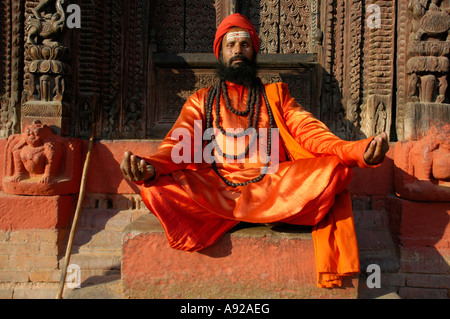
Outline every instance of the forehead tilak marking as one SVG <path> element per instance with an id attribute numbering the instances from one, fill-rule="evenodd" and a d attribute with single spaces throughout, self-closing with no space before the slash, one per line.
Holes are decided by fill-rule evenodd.
<path id="1" fill-rule="evenodd" d="M 248 32 L 244 31 L 237 31 L 233 32 L 229 32 L 227 35 L 227 41 L 231 41 L 234 40 L 239 41 L 240 38 L 250 38 L 250 34 Z"/>

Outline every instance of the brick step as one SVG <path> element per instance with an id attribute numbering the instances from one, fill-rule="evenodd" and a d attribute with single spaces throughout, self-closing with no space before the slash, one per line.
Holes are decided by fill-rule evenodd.
<path id="1" fill-rule="evenodd" d="M 133 220 L 140 216 L 140 215 L 148 213 L 148 211 L 125 210 L 111 209 L 98 209 L 100 208 L 92 209 L 88 209 L 84 208 L 81 212 L 78 227 L 88 229 L 102 229 L 115 231 L 123 231 L 124 226 L 128 224 Z"/>
<path id="2" fill-rule="evenodd" d="M 121 251 L 122 234 L 124 227 L 142 214 L 149 214 L 145 211 L 127 210 L 99 209 L 83 209 L 80 215 L 80 219 L 78 225 L 74 240 L 74 247 L 75 251 L 87 251 L 97 250 L 101 252 L 110 250 Z"/>
<path id="3" fill-rule="evenodd" d="M 379 210 L 375 210 L 371 209 L 363 210 L 353 208 L 353 213 L 355 221 L 355 225 L 356 229 L 372 230 L 373 231 L 381 230 L 385 230 L 389 228 L 389 221 L 388 214 L 385 209 Z"/>
<path id="4" fill-rule="evenodd" d="M 359 250 L 360 260 L 360 267 L 362 272 L 366 272 L 365 271 L 369 265 L 374 264 L 380 266 L 381 273 L 394 273 L 398 271 L 399 267 L 399 261 L 397 255 L 393 249 L 382 249 L 378 250 Z"/>
<path id="5" fill-rule="evenodd" d="M 234 229 L 221 238 L 216 244 L 200 252 L 191 253 L 175 250 L 169 247 L 165 233 L 158 220 L 153 215 L 143 215 L 127 226 L 123 233 L 123 243 L 121 277 L 124 295 L 129 298 L 357 298 L 358 278 L 347 278 L 344 289 L 317 289 L 313 240 L 309 228 L 288 225 L 272 227 L 260 225 Z"/>
<path id="6" fill-rule="evenodd" d="M 121 246 L 121 237 L 122 232 L 120 231 L 103 230 L 87 229 L 82 228 L 77 230 L 74 240 L 74 247 L 78 247 L 81 249 L 88 249 L 93 250 L 97 249 L 100 250 L 112 250 L 116 249 L 120 250 Z"/>
<path id="7" fill-rule="evenodd" d="M 378 264 L 383 272 L 397 272 L 399 268 L 399 262 L 398 253 L 395 248 L 396 246 L 392 238 L 389 226 L 388 215 L 385 209 L 381 210 L 354 210 L 355 225 L 360 257 L 361 269 L 363 273 L 369 264 Z"/>
<path id="8" fill-rule="evenodd" d="M 72 252 L 73 254 L 78 253 L 84 253 L 93 254 L 97 253 L 104 254 L 121 254 L 121 249 L 116 247 L 101 247 L 103 248 L 88 246 L 89 245 L 85 245 L 81 246 L 74 246 Z"/>
<path id="9" fill-rule="evenodd" d="M 389 230 L 379 230 L 371 231 L 373 230 L 356 229 L 360 259 L 361 269 L 363 273 L 369 264 L 378 264 L 382 272 L 388 272 L 390 273 L 398 271 L 400 266 L 399 258 Z"/>

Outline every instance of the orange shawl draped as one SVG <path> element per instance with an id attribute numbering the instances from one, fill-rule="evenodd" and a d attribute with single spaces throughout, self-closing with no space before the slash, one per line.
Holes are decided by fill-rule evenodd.
<path id="1" fill-rule="evenodd" d="M 290 95 L 287 86 L 282 83 L 265 85 L 271 109 L 280 134 L 280 147 L 277 151 L 280 161 L 278 169 L 275 173 L 266 175 L 260 182 L 234 188 L 227 186 L 216 174 L 208 163 L 195 163 L 194 156 L 203 150 L 205 144 L 195 143 L 195 120 L 205 124 L 205 104 L 207 89 L 199 90 L 188 99 L 177 121 L 162 143 L 156 155 L 145 158 L 156 168 L 156 179 L 145 183 L 141 193 L 146 206 L 161 220 L 171 247 L 189 251 L 198 251 L 214 243 L 227 231 L 241 221 L 256 223 L 284 222 L 294 224 L 314 226 L 312 234 L 315 248 L 318 287 L 341 286 L 341 277 L 359 273 L 359 259 L 350 196 L 346 188 L 352 179 L 352 166 L 367 167 L 362 157 L 371 139 L 354 142 L 343 141 L 330 132 L 326 126 L 300 107 Z M 243 182 L 259 175 L 262 164 L 257 153 L 256 160 L 243 163 L 218 163 L 218 169 L 228 180 Z M 190 133 L 190 149 L 182 149 L 190 152 L 191 162 L 174 163 L 172 157 L 174 148 L 180 141 L 172 138 L 172 134 L 180 129 Z M 227 83 L 231 103 L 234 107 L 244 109 L 247 91 L 243 86 Z M 247 127 L 247 118 L 239 117 L 226 110 L 221 100 L 222 127 L 227 128 Z M 268 127 L 268 113 L 262 108 L 260 127 Z"/>

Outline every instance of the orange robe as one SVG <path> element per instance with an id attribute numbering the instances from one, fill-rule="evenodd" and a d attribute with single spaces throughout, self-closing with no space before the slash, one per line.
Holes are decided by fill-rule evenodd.
<path id="1" fill-rule="evenodd" d="M 371 139 L 354 142 L 343 141 L 330 132 L 325 125 L 299 106 L 290 94 L 287 85 L 283 83 L 265 85 L 267 96 L 280 134 L 279 149 L 275 150 L 279 157 L 278 170 L 267 175 L 259 182 L 233 188 L 226 185 L 207 162 L 196 163 L 194 156 L 203 150 L 207 142 L 200 145 L 194 141 L 196 131 L 193 120 L 205 127 L 205 106 L 208 89 L 202 89 L 193 94 L 186 102 L 177 121 L 160 146 L 156 155 L 144 158 L 156 169 L 156 178 L 144 183 L 141 194 L 144 202 L 153 214 L 157 216 L 164 228 L 171 248 L 196 252 L 213 244 L 225 233 L 241 221 L 256 223 L 283 222 L 293 224 L 314 226 L 312 232 L 315 249 L 318 287 L 341 286 L 341 277 L 359 273 L 359 259 L 350 196 L 347 189 L 352 177 L 351 166 L 367 167 L 362 157 Z M 244 163 L 223 161 L 217 165 L 221 175 L 234 182 L 244 182 L 259 176 L 262 165 L 258 151 L 249 153 Z M 225 128 L 247 128 L 249 118 L 238 116 L 227 110 L 223 96 L 220 103 L 221 125 Z M 240 111 L 245 110 L 248 90 L 242 86 L 227 82 L 231 105 Z M 172 139 L 172 133 L 189 132 L 190 140 L 184 140 L 191 149 L 184 148 L 182 156 L 190 155 L 190 160 L 176 163 L 171 158 L 175 146 L 180 146 L 180 139 Z M 263 101 L 259 128 L 269 127 L 269 116 Z M 264 145 L 264 140 L 259 139 L 260 145 Z"/>

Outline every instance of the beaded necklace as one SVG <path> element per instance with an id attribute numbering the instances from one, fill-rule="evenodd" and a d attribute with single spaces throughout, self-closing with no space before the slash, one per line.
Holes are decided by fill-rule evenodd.
<path id="1" fill-rule="evenodd" d="M 267 173 L 270 164 L 272 128 L 274 123 L 273 115 L 271 111 L 265 89 L 259 78 L 256 85 L 248 89 L 246 108 L 244 111 L 239 111 L 231 106 L 226 83 L 222 81 L 211 87 L 207 95 L 206 112 L 206 129 L 213 128 L 213 109 L 214 101 L 216 102 L 215 109 L 215 125 L 223 135 L 236 138 L 244 136 L 251 130 L 253 133 L 247 146 L 244 152 L 236 155 L 230 155 L 223 152 L 216 141 L 215 134 L 212 134 L 211 139 L 213 146 L 211 153 L 212 159 L 212 167 L 215 172 L 227 185 L 232 187 L 245 186 L 251 183 L 255 183 L 261 181 Z M 215 149 L 219 155 L 229 159 L 239 159 L 245 157 L 256 140 L 257 135 L 258 123 L 260 118 L 261 108 L 261 95 L 263 96 L 269 116 L 269 129 L 267 149 L 267 161 L 259 176 L 251 180 L 241 183 L 235 183 L 225 178 L 219 172 L 214 157 Z M 223 92 L 226 109 L 234 114 L 240 116 L 248 116 L 248 127 L 243 131 L 236 133 L 227 132 L 220 124 L 220 98 Z"/>

